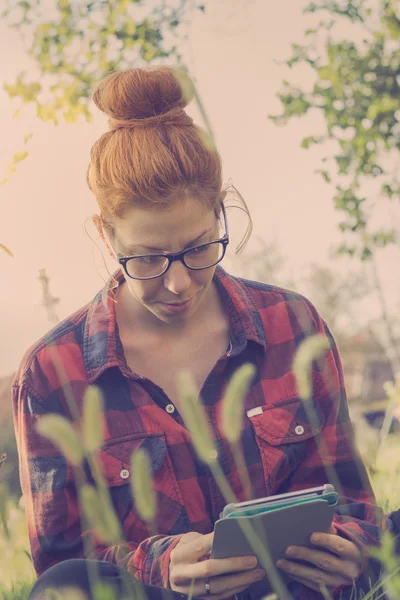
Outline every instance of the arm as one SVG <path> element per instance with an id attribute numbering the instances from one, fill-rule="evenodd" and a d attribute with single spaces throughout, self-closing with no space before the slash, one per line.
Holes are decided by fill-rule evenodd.
<path id="1" fill-rule="evenodd" d="M 19 457 L 20 477 L 25 504 L 33 563 L 38 576 L 54 564 L 69 558 L 88 557 L 109 561 L 129 570 L 138 579 L 144 583 L 167 587 L 170 555 L 182 536 L 155 536 L 142 540 L 122 542 L 111 547 L 107 547 L 100 543 L 92 531 L 82 531 L 79 506 L 73 468 L 51 442 L 36 433 L 36 425 L 41 416 L 46 414 L 45 402 L 25 386 L 14 385 L 13 390 L 13 399 L 14 421 Z"/>

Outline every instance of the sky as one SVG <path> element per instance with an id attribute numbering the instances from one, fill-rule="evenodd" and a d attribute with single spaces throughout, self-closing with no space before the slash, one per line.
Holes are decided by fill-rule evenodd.
<path id="1" fill-rule="evenodd" d="M 285 127 L 276 127 L 267 117 L 280 111 L 280 104 L 276 96 L 283 78 L 302 84 L 312 80 L 307 70 L 292 72 L 278 62 L 290 56 L 290 43 L 301 41 L 303 32 L 313 21 L 302 14 L 304 1 L 208 0 L 206 14 L 197 13 L 189 24 L 188 39 L 182 48 L 184 58 L 194 78 L 214 131 L 217 145 L 222 157 L 225 181 L 232 180 L 247 202 L 255 224 L 254 234 L 269 243 L 274 243 L 286 258 L 289 271 L 294 276 L 302 273 L 310 263 L 328 264 L 332 246 L 337 245 L 341 238 L 337 226 L 339 215 L 334 211 L 331 199 L 332 190 L 314 171 L 320 167 L 321 150 L 317 148 L 307 152 L 300 148 L 302 137 L 322 130 L 321 116 L 312 114 Z M 0 252 L 0 376 L 8 374 L 16 368 L 27 348 L 49 329 L 38 279 L 39 269 L 45 268 L 51 280 L 51 292 L 61 300 L 57 309 L 60 318 L 66 317 L 91 299 L 102 285 L 106 274 L 100 253 L 84 231 L 85 220 L 96 211 L 96 204 L 84 181 L 91 146 L 107 128 L 105 118 L 96 111 L 93 124 L 61 125 L 57 127 L 38 121 L 30 107 L 25 108 L 18 119 L 12 118 L 16 107 L 1 88 L 0 96 L 0 181 L 12 155 L 23 147 L 25 133 L 34 133 L 29 145 L 31 153 L 5 185 L 0 187 L 0 241 L 12 249 L 14 259 Z M 10 58 L 1 65 L 0 82 L 12 81 L 21 70 L 32 72 L 34 65 L 27 56 L 18 35 L 0 21 L 0 55 Z M 387 251 L 381 262 L 381 275 L 389 303 L 394 306 L 398 299 L 398 281 L 394 275 L 398 259 L 398 251 Z M 201 125 L 201 117 L 196 106 L 189 106 L 189 112 Z M 240 216 L 232 217 L 235 231 L 239 232 Z M 365 312 L 376 310 L 376 305 L 370 305 Z M 345 269 L 344 262 L 334 269 Z"/>

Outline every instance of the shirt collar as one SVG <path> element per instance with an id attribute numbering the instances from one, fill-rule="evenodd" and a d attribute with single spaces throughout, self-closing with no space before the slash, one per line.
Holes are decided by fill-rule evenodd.
<path id="1" fill-rule="evenodd" d="M 119 285 L 125 280 L 122 271 L 118 270 L 109 280 L 96 296 L 89 306 L 85 327 L 83 355 L 90 385 L 108 368 L 117 367 L 127 376 L 132 375 L 126 363 L 117 325 L 115 306 L 115 292 Z M 266 349 L 266 338 L 259 310 L 244 281 L 230 275 L 218 266 L 214 275 L 214 280 L 230 320 L 231 334 L 231 355 L 239 354 L 246 346 L 249 340 L 257 343 Z"/>
<path id="2" fill-rule="evenodd" d="M 119 367 L 124 374 L 128 375 L 129 371 L 125 359 L 116 319 L 115 302 L 116 289 L 125 280 L 122 271 L 118 270 L 108 281 L 104 287 L 99 292 L 90 304 L 85 327 L 83 355 L 89 383 L 91 384 L 107 369 L 113 367 Z"/>
<path id="3" fill-rule="evenodd" d="M 231 354 L 237 354 L 243 350 L 248 341 L 253 341 L 262 346 L 265 351 L 267 342 L 264 328 L 260 314 L 260 311 L 249 289 L 244 281 L 229 274 L 218 266 L 215 272 L 214 279 L 217 285 L 223 304 L 227 311 L 230 320 L 231 334 Z"/>

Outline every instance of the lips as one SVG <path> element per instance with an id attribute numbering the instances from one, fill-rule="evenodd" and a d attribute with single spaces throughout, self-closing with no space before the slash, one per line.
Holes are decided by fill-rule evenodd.
<path id="1" fill-rule="evenodd" d="M 180 306 L 185 304 L 191 301 L 191 299 L 190 299 L 177 303 L 169 303 L 163 302 L 163 304 L 165 304 L 169 306 Z"/>
<path id="2" fill-rule="evenodd" d="M 176 303 L 161 303 L 165 310 L 171 313 L 177 313 L 186 311 L 191 305 L 193 300 L 193 298 L 190 299 L 184 302 Z"/>

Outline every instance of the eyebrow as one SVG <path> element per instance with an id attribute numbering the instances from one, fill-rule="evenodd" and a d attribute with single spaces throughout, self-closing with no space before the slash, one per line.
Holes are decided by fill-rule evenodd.
<path id="1" fill-rule="evenodd" d="M 137 245 L 132 245 L 126 246 L 126 248 L 129 253 L 134 252 L 134 248 L 143 248 L 143 249 L 162 253 L 166 252 L 162 249 L 158 247 L 154 247 L 140 244 L 135 244 Z M 210 229 L 204 231 L 198 236 L 189 242 L 184 248 L 184 250 L 193 246 L 203 237 L 207 234 L 211 233 L 213 229 L 214 228 L 210 228 Z"/>

